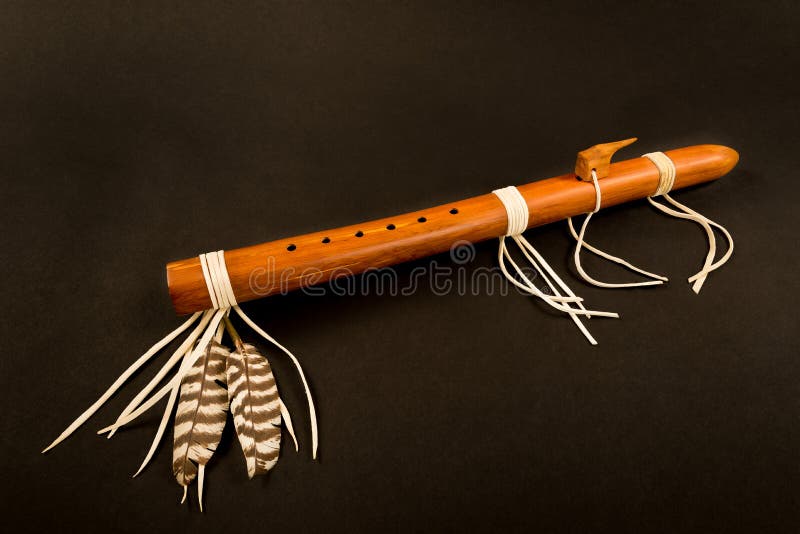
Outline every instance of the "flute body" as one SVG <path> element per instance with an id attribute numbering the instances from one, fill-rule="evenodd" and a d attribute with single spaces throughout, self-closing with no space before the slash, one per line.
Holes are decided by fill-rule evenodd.
<path id="1" fill-rule="evenodd" d="M 496 195 L 491 193 L 405 214 L 225 251 L 225 262 L 236 300 L 242 302 L 329 281 L 336 277 L 361 273 L 368 269 L 385 267 L 447 251 L 457 241 L 479 242 L 505 235 L 507 227 L 507 211 Z M 528 229 L 589 212 L 595 208 L 595 191 L 592 182 L 578 180 L 573 173 L 517 186 L 528 206 L 530 217 Z M 676 170 L 674 190 L 714 180 L 728 173 L 739 161 L 736 150 L 720 145 L 697 145 L 664 152 L 674 163 Z M 648 158 L 636 158 L 611 164 L 607 175 L 600 180 L 603 208 L 653 195 L 659 183 L 659 170 Z M 200 261 L 195 257 L 169 263 L 166 268 L 169 291 L 176 313 L 181 315 L 212 308 Z"/>

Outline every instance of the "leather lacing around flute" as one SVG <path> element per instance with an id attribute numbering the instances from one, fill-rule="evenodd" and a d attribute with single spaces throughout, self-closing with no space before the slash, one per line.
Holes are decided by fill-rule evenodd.
<path id="1" fill-rule="evenodd" d="M 522 234 L 528 227 L 529 213 L 526 201 L 516 187 L 510 186 L 493 192 L 502 202 L 507 212 L 508 222 L 506 235 L 500 238 L 498 257 L 500 269 L 509 281 L 526 293 L 539 298 L 553 308 L 568 314 L 591 344 L 596 345 L 596 341 L 578 316 L 590 317 L 594 316 L 618 318 L 618 313 L 587 310 L 582 303 L 582 299 L 575 295 L 540 254 Z M 535 285 L 533 280 L 526 274 L 512 258 L 506 245 L 505 237 L 511 237 L 523 255 L 549 287 L 552 294 L 546 293 Z M 511 265 L 519 279 L 509 272 L 506 262 Z"/>
<path id="2" fill-rule="evenodd" d="M 571 216 L 567 221 L 570 232 L 577 242 L 573 257 L 577 272 L 584 280 L 593 285 L 605 288 L 616 288 L 649 286 L 662 284 L 668 280 L 666 277 L 646 271 L 620 258 L 607 253 L 591 245 L 584 240 L 588 224 L 594 214 L 598 212 L 601 206 L 601 191 L 595 170 L 591 170 L 591 176 L 595 191 L 595 206 L 593 211 L 587 214 L 581 226 L 580 232 L 576 233 Z M 581 263 L 580 253 L 583 247 L 599 256 L 618 264 L 652 279 L 648 281 L 623 283 L 611 283 L 599 281 L 587 274 Z"/>
<path id="3" fill-rule="evenodd" d="M 721 225 L 711 220 L 688 207 L 672 199 L 669 193 L 673 187 L 676 174 L 676 169 L 673 161 L 664 152 L 655 152 L 642 155 L 655 164 L 659 171 L 659 184 L 656 193 L 648 198 L 649 203 L 666 214 L 679 218 L 693 221 L 705 229 L 709 244 L 709 250 L 701 270 L 694 275 L 688 278 L 694 292 L 699 293 L 708 275 L 725 264 L 731 256 L 734 248 L 733 240 L 729 232 Z M 728 244 L 727 251 L 719 260 L 714 261 L 716 254 L 716 239 L 713 228 L 717 228 L 724 236 Z M 654 200 L 655 196 L 660 196 L 678 210 L 673 209 Z"/>
<path id="4" fill-rule="evenodd" d="M 308 384 L 299 361 L 289 350 L 279 343 L 248 317 L 238 305 L 234 295 L 225 264 L 224 250 L 200 255 L 200 260 L 213 308 L 202 312 L 196 312 L 180 326 L 155 344 L 118 377 L 116 381 L 86 410 L 61 433 L 43 452 L 50 450 L 68 437 L 84 423 L 129 379 L 143 366 L 171 342 L 194 324 L 194 328 L 154 377 L 134 398 L 121 413 L 113 424 L 101 429 L 98 434 L 109 433 L 109 438 L 119 428 L 131 422 L 151 408 L 168 394 L 168 402 L 151 447 L 135 476 L 141 472 L 153 456 L 167 426 L 180 390 L 182 379 L 203 353 L 214 336 L 218 341 L 221 336 L 222 319 L 234 310 L 244 322 L 260 335 L 287 354 L 297 369 L 307 397 L 312 435 L 312 457 L 316 458 L 318 446 L 318 428 L 315 408 Z M 178 371 L 157 392 L 152 392 L 180 361 Z M 292 434 L 288 414 L 284 413 L 288 429 Z"/>
<path id="5" fill-rule="evenodd" d="M 257 333 L 282 351 L 290 358 L 296 369 L 303 385 L 308 405 L 312 437 L 312 456 L 316 458 L 318 443 L 318 427 L 315 407 L 308 383 L 300 363 L 296 356 L 256 324 L 237 304 L 227 270 L 224 257 L 224 250 L 199 255 L 204 276 L 214 308 L 229 311 L 233 309 L 241 319 Z"/>
<path id="6" fill-rule="evenodd" d="M 664 152 L 653 152 L 642 156 L 654 163 L 659 170 L 659 182 L 655 193 L 647 198 L 650 204 L 666 214 L 679 218 L 694 221 L 705 230 L 709 244 L 709 249 L 702 269 L 688 279 L 695 293 L 699 293 L 709 273 L 719 268 L 727 262 L 733 251 L 733 241 L 731 235 L 724 227 L 671 198 L 669 194 L 674 185 L 677 172 L 674 163 Z M 568 218 L 568 228 L 577 242 L 574 254 L 574 263 L 579 274 L 586 282 L 600 287 L 609 288 L 636 287 L 657 285 L 667 281 L 666 277 L 654 274 L 639 268 L 622 259 L 604 252 L 590 245 L 584 240 L 587 227 L 592 215 L 601 209 L 601 188 L 595 172 L 592 170 L 592 180 L 595 190 L 596 200 L 594 210 L 586 215 L 579 233 L 576 232 L 571 218 Z M 626 283 L 610 283 L 599 281 L 587 274 L 581 264 L 580 252 L 584 248 L 608 260 L 653 279 L 649 281 Z M 716 227 L 724 236 L 728 243 L 727 252 L 715 263 L 716 249 L 716 238 L 712 227 Z M 660 195 L 677 210 L 653 200 Z"/>

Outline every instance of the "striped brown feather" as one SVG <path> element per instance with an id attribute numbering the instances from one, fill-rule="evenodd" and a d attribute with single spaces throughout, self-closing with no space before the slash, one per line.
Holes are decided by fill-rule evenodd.
<path id="1" fill-rule="evenodd" d="M 227 417 L 228 405 L 228 398 L 225 386 L 226 381 L 225 364 L 229 350 L 213 340 L 206 350 L 189 370 L 182 381 L 179 402 L 176 413 L 174 427 L 173 472 L 179 484 L 187 487 L 197 476 L 198 466 L 204 466 L 210 459 L 219 443 Z"/>
<path id="2" fill-rule="evenodd" d="M 228 394 L 236 431 L 246 460 L 248 475 L 251 479 L 255 475 L 265 473 L 275 465 L 279 454 L 281 435 L 281 404 L 276 384 L 268 361 L 252 345 L 244 344 L 241 349 L 230 353 L 227 360 Z"/>

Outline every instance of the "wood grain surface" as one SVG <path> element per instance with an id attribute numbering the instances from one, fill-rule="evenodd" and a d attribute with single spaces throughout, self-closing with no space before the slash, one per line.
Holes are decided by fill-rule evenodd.
<path id="1" fill-rule="evenodd" d="M 224 251 L 227 268 L 237 301 L 242 302 L 325 282 L 335 278 L 361 273 L 368 269 L 385 267 L 446 251 L 457 241 L 478 242 L 503 235 L 506 230 L 506 211 L 499 199 L 492 193 L 418 211 L 338 228 L 321 231 L 242 248 Z M 594 207 L 595 195 L 592 183 L 581 181 L 572 173 L 523 185 L 518 187 L 527 202 L 530 215 L 529 228 L 539 226 L 591 211 Z M 684 188 L 719 178 L 731 170 L 738 161 L 738 152 L 722 145 L 696 145 L 665 152 L 675 163 L 677 173 L 674 189 Z M 611 164 L 607 176 L 601 180 L 602 208 L 643 198 L 655 192 L 659 179 L 657 167 L 646 158 L 635 158 Z M 211 304 L 199 259 L 195 257 L 169 263 L 166 269 L 170 294 L 176 313 L 180 315 L 210 308 Z"/>

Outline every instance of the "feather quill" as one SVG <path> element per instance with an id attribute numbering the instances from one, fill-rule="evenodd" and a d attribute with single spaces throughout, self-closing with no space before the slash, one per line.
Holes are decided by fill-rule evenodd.
<path id="1" fill-rule="evenodd" d="M 173 472 L 178 483 L 185 488 L 199 475 L 198 487 L 202 489 L 202 480 L 205 466 L 211 458 L 220 441 L 227 417 L 228 405 L 228 394 L 225 387 L 226 381 L 226 361 L 229 351 L 216 341 L 212 341 L 190 369 L 185 374 L 180 389 L 180 398 L 175 417 L 174 427 Z M 202 490 L 197 494 L 202 511 Z"/>
<path id="2" fill-rule="evenodd" d="M 228 355 L 226 369 L 230 407 L 237 435 L 245 457 L 249 478 L 269 471 L 278 460 L 281 437 L 280 425 L 281 421 L 282 405 L 272 371 L 268 361 L 253 345 L 237 342 L 237 349 Z"/>

